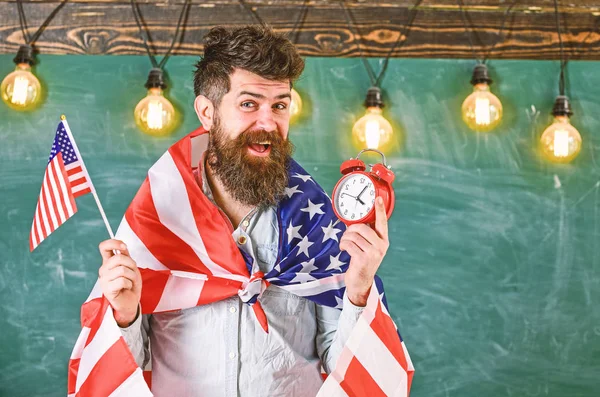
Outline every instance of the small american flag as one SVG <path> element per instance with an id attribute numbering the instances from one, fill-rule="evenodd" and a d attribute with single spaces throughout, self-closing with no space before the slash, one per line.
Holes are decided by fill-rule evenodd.
<path id="1" fill-rule="evenodd" d="M 82 165 L 82 162 L 66 120 L 62 120 L 58 125 L 45 172 L 41 188 L 30 234 L 30 251 L 34 250 L 42 241 L 78 211 L 74 198 L 91 192 L 91 184 L 87 173 Z"/>

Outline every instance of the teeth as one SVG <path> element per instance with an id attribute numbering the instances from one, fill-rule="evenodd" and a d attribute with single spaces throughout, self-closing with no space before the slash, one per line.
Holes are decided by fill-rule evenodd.
<path id="1" fill-rule="evenodd" d="M 261 141 L 263 142 L 258 142 L 258 144 L 265 145 L 269 145 L 272 143 L 269 141 Z"/>

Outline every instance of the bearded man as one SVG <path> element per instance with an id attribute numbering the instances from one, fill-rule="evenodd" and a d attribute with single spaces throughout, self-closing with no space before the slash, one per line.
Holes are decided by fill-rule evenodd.
<path id="1" fill-rule="evenodd" d="M 376 228 L 354 224 L 342 233 L 344 226 L 332 217 L 331 204 L 326 195 L 291 157 L 294 148 L 288 138 L 292 84 L 302 73 L 305 64 L 290 41 L 266 27 L 250 26 L 231 30 L 214 27 L 205 38 L 204 55 L 198 63 L 194 76 L 195 110 L 203 127 L 176 144 L 156 163 L 125 216 L 116 238 L 99 244 L 103 262 L 99 272 L 99 285 L 113 310 L 115 319 L 138 367 L 152 366 L 152 392 L 158 396 L 316 396 L 323 383 L 321 371 L 331 372 L 368 299 L 378 269 L 388 248 L 387 221 L 382 201 L 376 200 Z M 326 289 L 333 289 L 338 295 L 327 296 Z"/>

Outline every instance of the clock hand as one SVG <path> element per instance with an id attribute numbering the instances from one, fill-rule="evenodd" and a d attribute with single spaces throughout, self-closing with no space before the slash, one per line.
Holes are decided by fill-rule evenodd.
<path id="1" fill-rule="evenodd" d="M 340 197 L 344 195 L 344 194 L 351 197 L 356 199 L 356 197 L 348 194 L 349 193 L 342 192 L 340 196 Z"/>
<path id="2" fill-rule="evenodd" d="M 362 205 L 366 204 L 361 200 L 360 199 L 361 196 L 367 188 L 369 186 L 365 186 L 362 190 L 358 195 L 356 198 L 356 200 L 360 201 Z"/>

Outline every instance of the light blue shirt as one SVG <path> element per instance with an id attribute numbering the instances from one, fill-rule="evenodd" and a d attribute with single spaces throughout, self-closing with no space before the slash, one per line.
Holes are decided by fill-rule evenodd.
<path id="1" fill-rule="evenodd" d="M 264 292 L 260 300 L 268 320 L 269 332 L 265 333 L 251 308 L 236 296 L 220 301 L 174 312 L 139 316 L 131 326 L 121 331 L 138 364 L 142 369 L 151 358 L 152 376 L 152 391 L 157 396 L 264 397 L 284 396 L 288 397 L 315 396 L 322 384 L 321 365 L 327 373 L 333 370 L 343 347 L 362 311 L 361 307 L 354 306 L 344 294 L 343 310 L 321 306 L 271 285 Z M 274 267 L 277 255 L 279 234 L 278 221 L 275 208 L 269 208 L 246 216 L 232 235 L 239 247 L 255 259 L 253 272 L 259 270 L 266 273 Z M 210 190 L 205 183 L 202 190 L 211 198 Z"/>

